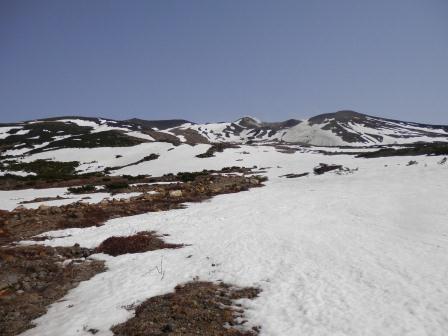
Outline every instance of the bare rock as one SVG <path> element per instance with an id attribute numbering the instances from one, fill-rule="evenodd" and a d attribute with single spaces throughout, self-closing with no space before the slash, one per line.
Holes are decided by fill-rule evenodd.
<path id="1" fill-rule="evenodd" d="M 170 197 L 181 197 L 183 196 L 182 191 L 183 190 L 171 190 L 169 193 Z"/>

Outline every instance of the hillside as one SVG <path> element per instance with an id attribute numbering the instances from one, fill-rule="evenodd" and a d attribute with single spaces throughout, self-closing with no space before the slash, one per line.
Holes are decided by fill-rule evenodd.
<path id="1" fill-rule="evenodd" d="M 166 120 L 152 121 L 137 119 L 120 121 L 97 118 L 63 117 L 0 125 L 0 150 L 6 155 L 15 155 L 41 152 L 56 148 L 62 148 L 120 146 L 132 146 L 145 142 L 166 142 L 178 145 L 182 143 L 195 144 L 220 142 L 239 143 L 257 142 L 262 143 L 275 142 L 319 146 L 348 146 L 395 145 L 423 142 L 433 142 L 448 141 L 448 126 L 428 125 L 373 117 L 351 111 L 339 111 L 339 112 L 319 115 L 302 121 L 293 119 L 282 122 L 262 122 L 250 117 L 241 118 L 233 122 L 198 124 L 182 120 Z"/>
<path id="2" fill-rule="evenodd" d="M 99 118 L 63 117 L 0 125 L 0 334 L 7 336 L 74 335 L 88 336 L 187 335 L 264 336 L 303 335 L 443 335 L 447 333 L 448 290 L 445 282 L 448 269 L 447 209 L 448 149 L 448 127 L 417 124 L 372 117 L 349 111 L 343 111 L 302 120 L 266 123 L 246 116 L 230 123 L 197 124 L 183 120 L 148 121 L 135 119 L 120 121 Z"/>

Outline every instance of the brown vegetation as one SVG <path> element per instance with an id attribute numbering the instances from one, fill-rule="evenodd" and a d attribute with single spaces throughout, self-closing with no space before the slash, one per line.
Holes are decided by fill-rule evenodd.
<path id="1" fill-rule="evenodd" d="M 104 241 L 96 248 L 95 252 L 99 252 L 108 254 L 114 256 L 130 253 L 138 253 L 168 248 L 179 248 L 185 245 L 180 244 L 170 244 L 166 243 L 154 232 L 147 232 L 143 231 L 131 236 L 119 237 L 114 236 L 108 238 Z"/>
<path id="2" fill-rule="evenodd" d="M 235 288 L 222 283 L 216 284 L 209 282 L 202 282 L 196 281 L 176 286 L 175 292 L 150 298 L 136 308 L 135 317 L 122 324 L 112 327 L 115 336 L 140 336 L 163 335 L 167 334 L 175 336 L 181 335 L 186 336 L 198 335 L 217 336 L 253 336 L 258 334 L 260 328 L 254 327 L 250 330 L 244 329 L 244 312 L 240 305 L 235 304 L 234 300 L 245 298 L 250 299 L 256 298 L 260 291 L 255 288 Z"/>
<path id="3" fill-rule="evenodd" d="M 55 248 L 46 246 L 35 245 L 29 246 L 0 247 L 1 268 L 0 279 L 0 334 L 4 336 L 16 335 L 32 327 L 31 321 L 44 314 L 48 305 L 60 299 L 71 289 L 77 286 L 82 281 L 88 280 L 96 274 L 105 270 L 104 262 L 95 260 L 86 260 L 92 251 L 76 245 L 72 247 L 59 247 Z M 67 263 L 62 263 L 68 259 L 72 259 Z"/>

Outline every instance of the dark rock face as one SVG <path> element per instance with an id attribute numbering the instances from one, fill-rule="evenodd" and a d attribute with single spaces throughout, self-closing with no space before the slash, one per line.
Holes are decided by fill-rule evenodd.
<path id="1" fill-rule="evenodd" d="M 321 163 L 321 164 L 313 169 L 314 173 L 317 175 L 321 175 L 327 172 L 329 172 L 335 170 L 342 170 L 344 166 L 340 165 L 328 164 Z"/>

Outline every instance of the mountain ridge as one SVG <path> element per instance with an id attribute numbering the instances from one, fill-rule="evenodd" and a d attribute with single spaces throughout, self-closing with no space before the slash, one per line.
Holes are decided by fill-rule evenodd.
<path id="1" fill-rule="evenodd" d="M 135 118 L 120 120 L 105 118 L 74 116 L 54 117 L 14 123 L 0 124 L 0 148 L 2 152 L 13 149 L 30 148 L 35 151 L 42 151 L 54 147 L 54 143 L 63 146 L 72 146 L 76 144 L 83 146 L 115 146 L 119 144 L 135 144 L 143 141 L 170 142 L 176 145 L 184 143 L 192 145 L 203 143 L 227 142 L 232 143 L 290 143 L 315 146 L 361 146 L 407 144 L 419 142 L 448 142 L 448 126 L 416 123 L 372 116 L 349 110 L 341 110 L 336 112 L 321 114 L 302 120 L 296 119 L 274 122 L 264 122 L 248 115 L 231 122 L 207 123 L 197 123 L 182 119 L 150 120 Z M 114 143 L 114 137 L 121 140 Z"/>

